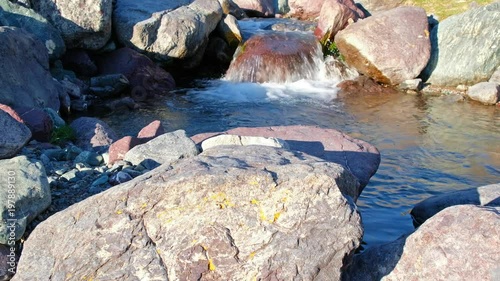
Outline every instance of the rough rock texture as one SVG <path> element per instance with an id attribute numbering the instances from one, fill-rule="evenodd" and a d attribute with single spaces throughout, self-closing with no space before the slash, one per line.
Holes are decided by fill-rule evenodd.
<path id="1" fill-rule="evenodd" d="M 201 142 L 201 147 L 203 151 L 210 148 L 222 145 L 236 145 L 241 146 L 258 145 L 274 147 L 289 149 L 289 145 L 284 141 L 280 139 L 272 137 L 265 137 L 243 136 L 224 134 L 221 135 L 213 136 Z"/>
<path id="2" fill-rule="evenodd" d="M 499 65 L 488 81 L 489 82 L 494 82 L 500 84 L 500 67 Z"/>
<path id="3" fill-rule="evenodd" d="M 322 59 L 323 55 L 321 47 L 314 36 L 309 34 L 291 33 L 271 33 L 273 34 L 255 35 L 246 41 L 243 46 L 238 48 L 236 52 L 235 57 L 226 73 L 226 79 L 237 82 L 275 82 L 279 83 L 284 82 L 293 82 L 302 79 L 315 79 L 319 72 L 319 64 L 316 60 Z"/>
<path id="4" fill-rule="evenodd" d="M 470 205 L 460 205 L 447 208 L 426 221 L 419 229 L 407 238 L 402 256 L 393 271 L 382 280 L 388 281 L 393 280 L 498 280 L 500 239 L 500 208 L 474 206 Z"/>
<path id="5" fill-rule="evenodd" d="M 42 109 L 38 108 L 19 107 L 15 109 L 19 115 L 25 125 L 30 129 L 31 133 L 33 139 L 42 142 L 49 142 L 51 138 L 54 126 L 52 119 L 46 111 Z"/>
<path id="6" fill-rule="evenodd" d="M 234 16 L 230 15 L 226 15 L 220 22 L 217 27 L 217 30 L 219 34 L 227 43 L 231 48 L 237 48 L 239 44 L 243 41 L 240 28 L 237 20 Z"/>
<path id="7" fill-rule="evenodd" d="M 288 0 L 289 11 L 288 15 L 298 19 L 307 20 L 315 20 L 319 15 L 322 7 L 325 0 Z"/>
<path id="8" fill-rule="evenodd" d="M 0 243 L 0 280 L 10 280 L 12 276 L 15 272 L 16 267 L 18 258 L 18 253 L 10 251 L 11 247 L 10 246 L 2 245 Z"/>
<path id="9" fill-rule="evenodd" d="M 123 160 L 127 152 L 137 145 L 142 144 L 147 140 L 143 139 L 137 138 L 130 136 L 126 136 L 112 143 L 109 148 L 109 156 L 108 165 L 111 166 L 116 162 L 120 160 Z"/>
<path id="10" fill-rule="evenodd" d="M 260 17 L 269 17 L 274 15 L 275 13 L 275 7 L 273 2 L 275 1 L 271 0 L 233 0 L 233 2 L 246 12 L 249 16 Z"/>
<path id="11" fill-rule="evenodd" d="M 32 34 L 45 45 L 50 58 L 52 60 L 59 58 L 65 51 L 65 44 L 58 30 L 54 27 L 43 17 L 31 9 L 29 9 L 21 5 L 15 4 L 6 0 L 0 0 L 0 26 L 13 26 L 25 29 L 27 31 Z"/>
<path id="12" fill-rule="evenodd" d="M 172 168 L 165 165 L 151 173 L 96 195 L 52 216 L 37 226 L 25 244 L 16 275 L 13 280 L 78 280 L 91 278 L 95 280 L 312 280 L 339 280 L 342 268 L 360 242 L 362 234 L 360 218 L 352 201 L 342 194 L 351 194 L 356 186 L 356 179 L 339 165 L 322 161 L 318 158 L 269 147 L 226 147 L 210 150 L 196 157 L 181 161 Z"/>
<path id="13" fill-rule="evenodd" d="M 51 201 L 50 189 L 44 167 L 41 162 L 33 162 L 24 156 L 20 156 L 10 159 L 0 160 L 0 171 L 2 171 L 0 195 L 0 244 L 7 244 L 11 233 L 15 233 L 16 242 L 24 234 L 27 224 L 50 205 Z M 9 207 L 13 204 L 14 208 Z"/>
<path id="14" fill-rule="evenodd" d="M 343 29 L 350 23 L 356 22 L 359 19 L 365 17 L 364 13 L 358 8 L 352 0 L 325 0 L 320 13 L 318 21 L 318 25 L 314 32 L 315 36 L 323 43 L 328 40 L 333 41 L 334 37 L 337 33 L 339 31 Z"/>
<path id="15" fill-rule="evenodd" d="M 467 92 L 467 95 L 470 99 L 475 100 L 488 105 L 493 105 L 497 103 L 500 99 L 500 84 L 493 82 L 481 82 L 477 84 L 470 87 Z"/>
<path id="16" fill-rule="evenodd" d="M 84 1 L 76 0 L 66 0 L 62 1 L 52 0 L 37 0 L 32 3 L 33 9 L 50 21 L 60 32 L 68 48 L 79 48 L 95 50 L 99 49 L 105 46 L 111 35 L 112 11 L 112 4 L 113 0 L 88 0 Z"/>
<path id="17" fill-rule="evenodd" d="M 37 39 L 32 35 L 21 29 L 13 27 L 0 27 L 0 74 L 0 103 L 14 107 L 18 106 L 35 107 L 49 107 L 59 111 L 60 104 L 58 95 L 64 91 L 58 81 L 54 81 L 49 71 L 49 57 L 45 46 Z"/>
<path id="18" fill-rule="evenodd" d="M 430 54 L 430 45 L 427 16 L 423 8 L 411 7 L 400 7 L 389 11 L 382 12 L 350 25 L 335 36 L 335 41 L 339 50 L 343 54 L 348 65 L 355 67 L 359 72 L 385 84 L 396 84 L 417 77 L 428 62 Z"/>
<path id="19" fill-rule="evenodd" d="M 223 14 L 221 6 L 217 0 L 188 0 L 176 1 L 170 0 L 166 1 L 148 0 L 141 1 L 131 0 L 117 0 L 114 11 L 113 22 L 118 40 L 125 45 L 145 53 L 158 61 L 169 61 L 174 58 L 179 59 L 189 58 L 195 56 L 199 50 L 208 40 L 208 35 L 215 29 Z"/>
<path id="20" fill-rule="evenodd" d="M 11 117 L 7 112 L 0 110 L 0 128 L 4 129 L 0 137 L 0 159 L 9 158 L 17 154 L 17 153 L 31 138 L 31 132 L 27 126 Z"/>
<path id="21" fill-rule="evenodd" d="M 474 188 L 450 192 L 430 197 L 414 206 L 411 212 L 412 217 L 417 225 L 420 225 L 428 219 L 444 209 L 456 205 L 463 205 L 467 204 L 474 205 L 489 206 L 500 207 L 500 184 L 493 184 Z"/>
<path id="22" fill-rule="evenodd" d="M 354 2 L 361 5 L 365 10 L 369 12 L 369 14 L 375 14 L 383 11 L 390 10 L 399 6 L 403 5 L 405 1 L 403 0 L 357 0 Z"/>
<path id="23" fill-rule="evenodd" d="M 237 18 L 238 19 L 246 18 L 247 16 L 243 10 L 236 4 L 231 0 L 218 0 L 218 1 L 222 8 L 224 14 L 227 15 L 231 15 Z"/>
<path id="24" fill-rule="evenodd" d="M 126 153 L 124 160 L 130 162 L 134 165 L 138 165 L 145 160 L 152 160 L 158 164 L 171 163 L 179 159 L 191 157 L 196 155 L 199 153 L 194 142 L 186 136 L 185 131 L 181 130 L 178 130 L 173 132 L 163 134 L 143 144 L 136 146 Z"/>
<path id="25" fill-rule="evenodd" d="M 139 138 L 154 138 L 163 134 L 167 132 L 166 131 L 163 126 L 161 121 L 159 120 L 155 120 L 140 130 L 137 136 Z"/>
<path id="26" fill-rule="evenodd" d="M 129 48 L 122 48 L 100 57 L 96 60 L 100 74 L 104 75 L 109 74 L 124 74 L 129 81 L 131 90 L 130 96 L 137 101 L 143 101 L 155 97 L 155 95 L 163 95 L 168 94 L 171 90 L 175 88 L 175 81 L 169 73 L 157 65 L 147 57 Z"/>
<path id="27" fill-rule="evenodd" d="M 443 86 L 472 85 L 489 79 L 500 64 L 500 25 L 500 1 L 486 6 L 473 9 L 461 14 L 452 16 L 445 19 L 432 29 L 431 34 L 432 53 L 429 62 L 422 74 L 425 81 L 434 85 Z"/>
<path id="28" fill-rule="evenodd" d="M 361 185 L 358 196 L 377 170 L 380 163 L 380 155 L 378 150 L 373 146 L 361 140 L 355 139 L 338 131 L 331 129 L 326 129 L 310 126 L 274 126 L 276 127 L 240 128 L 236 128 L 223 133 L 244 136 L 250 136 L 273 137 L 281 139 L 287 142 L 291 150 L 301 151 L 328 161 L 340 164 L 345 167 L 357 177 Z M 207 138 L 222 133 L 208 133 L 206 134 L 200 134 L 192 137 L 193 141 L 199 143 Z"/>
<path id="29" fill-rule="evenodd" d="M 113 143 L 113 141 L 118 139 L 114 131 L 104 122 L 98 119 L 90 117 L 80 117 L 72 122 L 70 125 L 73 129 L 75 133 L 76 137 L 76 145 L 81 148 L 85 150 L 95 150 L 101 152 L 107 150 L 109 146 Z"/>
<path id="30" fill-rule="evenodd" d="M 0 110 L 3 111 L 7 113 L 13 118 L 17 121 L 21 123 L 23 123 L 23 122 L 22 118 L 19 115 L 12 107 L 2 104 L 0 104 Z"/>

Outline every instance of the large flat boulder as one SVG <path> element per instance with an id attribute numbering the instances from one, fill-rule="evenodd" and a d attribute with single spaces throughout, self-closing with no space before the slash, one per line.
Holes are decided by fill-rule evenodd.
<path id="1" fill-rule="evenodd" d="M 416 78 L 427 64 L 430 56 L 430 44 L 427 15 L 422 8 L 414 7 L 399 7 L 358 21 L 346 27 L 335 36 L 335 43 L 349 65 L 355 67 L 359 72 L 368 76 L 381 83 L 396 85 L 406 80 Z"/>
<path id="2" fill-rule="evenodd" d="M 472 205 L 489 206 L 500 207 L 500 184 L 493 184 L 489 185 L 450 192 L 430 197 L 419 203 L 412 209 L 411 214 L 415 224 L 419 225 L 423 223 L 428 219 L 444 209 L 456 205 L 466 205 L 464 204 Z"/>
<path id="3" fill-rule="evenodd" d="M 336 163 L 344 166 L 356 176 L 361 184 L 358 195 L 355 198 L 361 194 L 362 189 L 368 184 L 369 180 L 376 172 L 380 163 L 380 152 L 372 145 L 359 139 L 355 139 L 341 132 L 331 129 L 327 129 L 311 126 L 275 126 L 273 127 L 241 128 L 232 129 L 226 132 L 201 134 L 191 137 L 196 143 L 200 143 L 204 140 L 218 134 L 224 134 L 244 136 L 258 136 L 271 138 L 278 138 L 285 141 L 288 145 L 289 149 L 303 152 L 318 157 L 327 161 Z"/>
<path id="4" fill-rule="evenodd" d="M 19 106 L 44 108 L 49 107 L 58 111 L 60 106 L 59 97 L 63 90 L 60 84 L 53 79 L 49 71 L 49 56 L 46 47 L 35 37 L 22 29 L 14 27 L 0 27 L 0 70 L 0 103 L 10 106 L 14 108 Z"/>
<path id="5" fill-rule="evenodd" d="M 431 33 L 432 53 L 428 64 L 422 74 L 424 79 L 428 83 L 439 86 L 473 85 L 480 82 L 488 81 L 494 72 L 500 65 L 500 27 L 500 3 L 498 1 L 489 5 L 472 9 L 464 13 L 452 16 L 445 19 L 432 29 Z"/>
<path id="6" fill-rule="evenodd" d="M 218 0 L 187 0 L 177 1 L 169 0 L 165 1 L 147 0 L 143 1 L 127 0 L 117 0 L 114 10 L 113 21 L 117 39 L 123 44 L 148 55 L 152 58 L 159 61 L 170 61 L 174 59 L 181 59 L 194 57 L 208 41 L 208 35 L 214 30 L 224 14 Z"/>
<path id="7" fill-rule="evenodd" d="M 0 159 L 8 158 L 13 156 L 17 154 L 21 149 L 31 138 L 31 132 L 29 128 L 24 124 L 15 119 L 6 112 L 0 109 L 0 127 L 4 129 L 3 133 L 0 136 Z"/>
<path id="8" fill-rule="evenodd" d="M 65 44 L 59 31 L 48 22 L 49 21 L 33 10 L 18 4 L 13 3 L 7 0 L 0 0 L 0 26 L 13 26 L 22 28 L 31 33 L 44 44 L 51 60 L 55 60 L 63 55 L 65 51 Z"/>
<path id="9" fill-rule="evenodd" d="M 150 173 L 96 195 L 55 214 L 37 226 L 25 243 L 17 274 L 12 280 L 58 280 L 63 279 L 78 280 L 91 278 L 95 280 L 294 280 L 339 280 L 344 263 L 348 262 L 355 249 L 360 243 L 362 232 L 360 217 L 349 195 L 355 192 L 356 180 L 350 173 L 339 165 L 304 154 L 263 146 L 232 147 L 222 146 L 207 151 L 196 157 L 183 160 L 171 166 L 165 165 Z"/>
<path id="10" fill-rule="evenodd" d="M 387 281 L 394 280 L 498 280 L 499 275 L 500 223 L 500 207 L 482 207 L 470 205 L 458 205 L 443 210 L 428 220 L 416 231 L 406 239 L 403 252 L 397 264 L 391 272 L 381 280 Z"/>
<path id="11" fill-rule="evenodd" d="M 111 36 L 112 11 L 113 0 L 88 0 L 84 1 L 76 0 L 38 0 L 32 2 L 32 8 L 43 16 L 53 24 L 60 32 L 68 48 L 80 48 L 94 50 L 104 47 Z"/>

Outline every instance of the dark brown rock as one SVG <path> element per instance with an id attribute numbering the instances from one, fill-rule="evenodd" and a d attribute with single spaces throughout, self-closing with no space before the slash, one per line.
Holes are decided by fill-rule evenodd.
<path id="1" fill-rule="evenodd" d="M 96 59 L 100 75 L 109 74 L 124 74 L 130 83 L 131 93 L 131 97 L 137 101 L 143 101 L 147 99 L 155 97 L 157 95 L 165 95 L 175 88 L 175 82 L 171 75 L 166 71 L 152 62 L 149 58 L 129 48 L 121 48 Z"/>
<path id="2" fill-rule="evenodd" d="M 141 138 L 154 138 L 165 133 L 166 133 L 161 121 L 157 120 L 155 120 L 143 128 L 141 130 L 136 137 Z"/>
<path id="3" fill-rule="evenodd" d="M 73 129 L 76 136 L 76 145 L 81 148 L 85 150 L 96 150 L 100 152 L 107 150 L 109 146 L 113 143 L 113 141 L 118 139 L 118 138 L 112 129 L 104 122 L 98 119 L 89 117 L 82 117 L 73 121 L 70 125 Z"/>
<path id="4" fill-rule="evenodd" d="M 77 74 L 87 77 L 94 76 L 97 72 L 97 67 L 88 54 L 87 51 L 80 49 L 72 49 L 67 51 L 61 59 L 62 62 L 65 69 L 69 69 Z"/>
<path id="5" fill-rule="evenodd" d="M 30 130 L 32 134 L 32 139 L 42 142 L 47 142 L 51 140 L 52 133 L 54 126 L 53 122 L 47 112 L 42 109 L 37 108 L 17 107 L 15 110 L 19 115 L 23 122 Z"/>

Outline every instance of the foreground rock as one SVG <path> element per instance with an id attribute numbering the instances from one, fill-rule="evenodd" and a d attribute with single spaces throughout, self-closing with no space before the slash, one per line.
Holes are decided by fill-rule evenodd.
<path id="1" fill-rule="evenodd" d="M 426 221 L 414 234 L 410 235 L 406 241 L 402 256 L 392 272 L 381 280 L 497 280 L 499 276 L 498 267 L 498 250 L 500 246 L 499 234 L 500 226 L 500 208 L 474 206 L 470 205 L 461 205 L 447 208 Z"/>
<path id="2" fill-rule="evenodd" d="M 431 30 L 432 52 L 429 63 L 423 72 L 423 76 L 427 82 L 437 86 L 446 86 L 471 85 L 488 80 L 500 64 L 500 28 L 500 1 L 486 6 L 472 9 L 462 14 L 452 16 L 442 21 L 435 27 Z M 469 24 L 462 24 L 465 22 Z"/>
<path id="3" fill-rule="evenodd" d="M 366 10 L 371 14 L 376 14 L 380 12 L 386 11 L 403 5 L 404 4 L 404 0 L 356 0 L 355 2 L 359 4 Z"/>
<path id="4" fill-rule="evenodd" d="M 112 0 L 93 0 L 85 1 L 84 5 L 81 1 L 36 0 L 38 1 L 32 1 L 32 8 L 51 22 L 60 32 L 68 48 L 79 48 L 95 50 L 99 49 L 105 46 L 111 35 Z"/>
<path id="5" fill-rule="evenodd" d="M 2 189 L 0 189 L 0 244 L 8 244 L 10 238 L 16 241 L 20 239 L 25 231 L 27 224 L 50 205 L 51 201 L 51 194 L 44 167 L 40 162 L 33 162 L 24 156 L 21 156 L 10 159 L 0 160 L 0 169 L 2 172 Z"/>
<path id="6" fill-rule="evenodd" d="M 51 25 L 46 19 L 33 10 L 17 4 L 12 3 L 7 0 L 0 0 L 0 26 L 13 26 L 25 29 L 27 31 L 32 34 L 43 43 L 47 49 L 50 59 L 54 60 L 62 56 L 65 51 L 65 44 L 58 30 Z"/>
<path id="7" fill-rule="evenodd" d="M 477 84 L 470 87 L 467 92 L 467 95 L 470 99 L 475 100 L 487 105 L 493 105 L 500 101 L 500 84 L 493 82 L 482 82 Z"/>
<path id="8" fill-rule="evenodd" d="M 17 154 L 22 147 L 30 140 L 31 136 L 31 132 L 27 126 L 11 117 L 10 115 L 2 110 L 0 110 L 0 128 L 9 128 L 0 135 L 0 159 L 9 158 Z"/>
<path id="9" fill-rule="evenodd" d="M 444 209 L 456 205 L 476 205 L 496 207 L 500 207 L 500 184 L 491 184 L 493 185 L 481 186 L 482 187 L 468 189 L 445 193 L 441 195 L 433 196 L 419 203 L 412 209 L 411 214 L 414 221 L 418 225 L 423 223 L 428 219 Z"/>
<path id="10" fill-rule="evenodd" d="M 52 216 L 36 228 L 24 245 L 24 250 L 14 280 L 64 279 L 70 274 L 75 280 L 90 277 L 101 280 L 169 280 L 244 280 L 272 278 L 276 280 L 310 279 L 339 280 L 342 267 L 360 242 L 362 231 L 359 216 L 352 201 L 344 197 L 343 193 L 353 195 L 357 180 L 339 165 L 322 161 L 310 156 L 268 147 L 225 147 L 213 148 L 194 158 L 187 159 L 175 164 L 173 169 L 165 165 L 153 173 L 97 195 Z"/>
<path id="11" fill-rule="evenodd" d="M 217 0 L 201 0 L 163 1 L 149 0 L 140 2 L 133 0 L 116 0 L 113 19 L 117 37 L 122 44 L 145 53 L 154 59 L 160 61 L 169 61 L 173 59 L 181 59 L 194 57 L 208 41 L 208 35 L 215 29 L 223 14 L 221 6 Z"/>
<path id="12" fill-rule="evenodd" d="M 33 107 L 49 107 L 57 111 L 60 107 L 59 96 L 63 91 L 62 87 L 52 77 L 49 71 L 49 57 L 45 46 L 36 38 L 32 35 L 21 29 L 13 27 L 0 27 L 0 70 L 0 103 L 6 104 L 14 108 L 18 106 Z"/>
<path id="13" fill-rule="evenodd" d="M 243 46 L 239 48 L 226 74 L 226 79 L 237 82 L 275 82 L 280 83 L 297 81 L 301 79 L 315 79 L 320 72 L 317 60 L 322 59 L 323 55 L 321 47 L 313 35 L 296 33 L 271 33 L 273 34 L 255 35 L 246 41 Z"/>
<path id="14" fill-rule="evenodd" d="M 86 150 L 94 150 L 100 152 L 107 150 L 109 146 L 113 143 L 113 141 L 118 139 L 118 138 L 112 129 L 104 122 L 98 119 L 89 117 L 82 117 L 73 121 L 70 125 L 73 130 L 74 130 L 76 138 L 76 145 Z"/>
<path id="15" fill-rule="evenodd" d="M 236 128 L 223 133 L 232 135 L 249 136 L 273 137 L 286 141 L 290 149 L 303 152 L 344 166 L 357 177 L 361 185 L 358 195 L 353 198 L 357 198 L 363 189 L 377 170 L 380 163 L 380 155 L 377 149 L 373 146 L 361 140 L 355 139 L 335 130 L 309 126 L 277 126 L 273 127 L 247 128 Z M 208 133 L 194 136 L 192 138 L 196 143 L 200 143 L 204 140 L 210 137 L 222 133 Z"/>
<path id="16" fill-rule="evenodd" d="M 395 9 L 383 12 L 350 25 L 335 36 L 335 41 L 339 50 L 343 54 L 348 65 L 355 67 L 359 72 L 368 76 L 381 83 L 396 85 L 404 81 L 417 77 L 428 62 L 430 55 L 430 45 L 427 16 L 423 8 L 411 7 L 400 7 Z"/>

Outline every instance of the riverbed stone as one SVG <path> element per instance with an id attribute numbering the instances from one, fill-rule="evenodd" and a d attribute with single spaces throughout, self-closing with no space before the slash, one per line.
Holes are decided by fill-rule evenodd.
<path id="1" fill-rule="evenodd" d="M 23 29 L 32 34 L 43 43 L 49 55 L 50 60 L 56 60 L 64 54 L 66 47 L 59 31 L 54 27 L 42 16 L 33 10 L 21 5 L 13 3 L 7 0 L 0 0 L 0 26 L 14 26 Z"/>
<path id="2" fill-rule="evenodd" d="M 143 144 L 137 145 L 127 152 L 123 160 L 130 162 L 134 165 L 138 165 L 142 162 L 146 160 L 154 161 L 157 165 L 167 163 L 172 163 L 180 159 L 192 157 L 199 153 L 194 142 L 189 138 L 186 135 L 184 130 L 179 130 L 172 132 L 163 134 Z"/>
<path id="3" fill-rule="evenodd" d="M 432 29 L 431 33 L 432 53 L 428 64 L 422 73 L 424 80 L 428 83 L 438 86 L 447 86 L 451 87 L 459 85 L 471 85 L 488 80 L 500 64 L 500 28 L 500 2 L 496 2 L 485 6 L 471 9 L 464 13 L 448 17 Z"/>
<path id="4" fill-rule="evenodd" d="M 2 110 L 0 110 L 0 127 L 5 128 L 4 132 L 0 136 L 0 159 L 9 158 L 17 154 L 28 142 L 31 138 L 31 132 L 27 126 L 11 117 L 10 115 Z"/>
<path id="5" fill-rule="evenodd" d="M 469 205 L 475 205 L 496 207 L 500 207 L 500 183 L 478 187 L 450 192 L 430 197 L 414 206 L 411 212 L 412 217 L 415 223 L 419 225 L 423 223 L 428 219 L 444 209 L 451 206 L 468 204 Z"/>
<path id="6" fill-rule="evenodd" d="M 136 138 L 144 138 L 148 139 L 154 138 L 163 134 L 167 132 L 163 126 L 162 121 L 158 120 L 155 120 L 141 129 L 138 134 Z"/>
<path id="7" fill-rule="evenodd" d="M 470 87 L 467 92 L 467 96 L 471 99 L 482 103 L 488 105 L 493 105 L 500 101 L 500 84 L 493 82 L 481 82 Z"/>
<path id="8" fill-rule="evenodd" d="M 148 140 L 148 139 L 132 137 L 133 136 L 126 136 L 112 143 L 109 148 L 109 155 L 108 166 L 112 166 L 114 164 L 118 161 L 123 160 L 127 152 L 137 145 L 142 144 Z"/>
<path id="9" fill-rule="evenodd" d="M 348 65 L 355 67 L 359 72 L 372 78 L 381 83 L 395 85 L 407 80 L 416 78 L 427 64 L 430 56 L 430 43 L 427 18 L 424 8 L 409 7 L 400 7 L 380 13 L 349 25 L 335 36 L 335 42 L 339 50 L 344 57 Z"/>
<path id="10" fill-rule="evenodd" d="M 223 14 L 221 6 L 217 0 L 197 0 L 167 1 L 145 0 L 140 2 L 133 0 L 117 0 L 114 9 L 113 23 L 118 40 L 124 45 L 144 53 L 158 61 L 170 61 L 174 59 L 187 59 L 195 56 L 203 45 L 208 41 L 208 35 L 215 29 Z"/>
<path id="11" fill-rule="evenodd" d="M 333 129 L 325 129 L 313 126 L 297 126 L 279 126 L 248 128 L 242 127 L 229 130 L 224 132 L 199 134 L 191 137 L 195 143 L 199 144 L 204 140 L 212 136 L 220 134 L 226 134 L 244 136 L 250 136 L 273 137 L 286 141 L 290 149 L 303 152 L 318 157 L 327 161 L 337 163 L 344 166 L 357 177 L 361 185 L 359 190 L 359 194 L 353 198 L 357 198 L 363 189 L 377 170 L 380 163 L 380 152 L 372 145 L 359 139 L 355 139 L 343 133 Z"/>
<path id="12" fill-rule="evenodd" d="M 97 50 L 103 47 L 111 37 L 111 24 L 113 0 L 89 0 L 84 2 L 77 0 L 66 0 L 62 1 L 54 0 L 37 0 L 32 3 L 33 9 L 39 13 L 52 23 L 61 33 L 66 45 L 69 49 L 78 48 Z"/>
<path id="13" fill-rule="evenodd" d="M 365 17 L 364 13 L 355 4 L 353 0 L 325 0 L 320 13 L 317 27 L 314 32 L 315 35 L 324 45 L 327 41 L 334 42 L 334 37 L 339 31 L 343 29 L 349 24 L 355 22 L 359 19 Z"/>
<path id="14" fill-rule="evenodd" d="M 494 280 L 499 278 L 498 250 L 500 246 L 499 232 L 500 228 L 500 207 L 483 207 L 471 205 L 460 205 L 447 208 L 430 218 L 406 239 L 403 252 L 399 261 L 392 271 L 381 280 L 387 281 L 394 280 Z"/>
<path id="15" fill-rule="evenodd" d="M 172 167 L 165 165 L 149 174 L 98 194 L 53 215 L 36 227 L 25 244 L 14 280 L 64 279 L 69 274 L 78 280 L 91 276 L 97 280 L 167 280 L 244 280 L 273 278 L 273 280 L 315 280 L 339 280 L 343 267 L 361 241 L 362 234 L 361 219 L 349 195 L 356 187 L 356 179 L 341 166 L 304 154 L 264 146 L 233 147 L 225 146 L 209 150 L 198 156 L 180 161 Z"/>
<path id="16" fill-rule="evenodd" d="M 33 107 L 38 107 L 42 108 L 49 107 L 57 111 L 60 105 L 59 99 L 59 95 L 63 90 L 60 84 L 56 81 L 54 81 L 49 71 L 49 57 L 45 47 L 41 41 L 29 33 L 22 29 L 14 27 L 0 27 L 0 70 L 0 99 L 0 103 L 10 106 L 14 108 L 18 106 Z"/>
<path id="17" fill-rule="evenodd" d="M 0 244 L 8 244 L 9 237 L 13 237 L 15 241 L 19 240 L 25 231 L 27 224 L 50 205 L 51 201 L 51 196 L 46 174 L 42 163 L 37 161 L 30 160 L 25 156 L 19 156 L 10 159 L 0 160 L 0 170 L 2 174 L 1 180 L 3 188 L 0 189 Z M 8 206 L 14 204 L 14 209 Z"/>
<path id="18" fill-rule="evenodd" d="M 223 145 L 235 145 L 239 146 L 258 145 L 274 147 L 289 149 L 289 145 L 283 140 L 277 138 L 271 137 L 266 137 L 244 136 L 235 135 L 227 134 L 222 134 L 215 136 L 211 137 L 201 142 L 202 151 L 218 146 Z"/>
<path id="19" fill-rule="evenodd" d="M 119 96 L 130 84 L 128 80 L 125 75 L 121 74 L 110 74 L 106 75 L 99 76 L 90 78 L 90 91 L 95 95 L 102 98 L 110 98 Z"/>
<path id="20" fill-rule="evenodd" d="M 76 145 L 84 150 L 102 152 L 106 151 L 113 141 L 118 139 L 114 131 L 104 122 L 96 118 L 90 117 L 80 117 L 72 122 L 70 125 L 74 131 L 76 138 Z"/>
<path id="21" fill-rule="evenodd" d="M 136 101 L 142 101 L 156 97 L 158 95 L 165 95 L 175 88 L 175 81 L 169 73 L 157 65 L 150 59 L 146 56 L 139 53 L 129 48 L 124 47 L 105 55 L 100 56 L 96 60 L 100 75 L 115 74 L 123 74 L 128 80 L 130 84 L 130 96 Z"/>
<path id="22" fill-rule="evenodd" d="M 318 76 L 319 70 L 319 65 L 316 60 L 323 57 L 321 47 L 317 40 L 312 34 L 298 33 L 278 33 L 264 34 L 259 34 L 255 35 L 250 38 L 236 51 L 235 58 L 231 63 L 226 73 L 226 79 L 236 82 L 273 82 L 280 83 L 297 81 L 301 79 L 314 79 Z"/>

